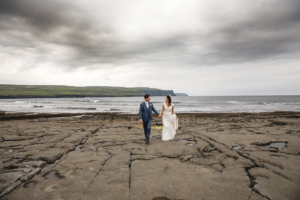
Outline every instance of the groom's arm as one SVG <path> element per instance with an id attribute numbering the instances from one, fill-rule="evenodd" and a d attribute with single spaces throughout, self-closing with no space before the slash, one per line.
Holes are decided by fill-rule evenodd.
<path id="1" fill-rule="evenodd" d="M 139 115 L 139 119 L 142 120 L 142 104 L 140 104 Z"/>
<path id="2" fill-rule="evenodd" d="M 158 115 L 159 115 L 158 111 L 153 107 L 155 106 L 152 106 L 153 111 Z"/>

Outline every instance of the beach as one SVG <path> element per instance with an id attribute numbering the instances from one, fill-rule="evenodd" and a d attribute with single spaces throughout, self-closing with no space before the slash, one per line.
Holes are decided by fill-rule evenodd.
<path id="1" fill-rule="evenodd" d="M 149 146 L 145 144 L 145 137 L 137 114 L 101 113 L 58 113 L 54 114 L 46 113 L 18 113 L 8 114 L 0 112 L 0 150 L 1 154 L 0 189 L 0 199 L 7 200 L 38 199 L 79 199 L 84 200 L 95 199 L 170 200 L 194 200 L 237 199 L 241 200 L 286 199 L 300 199 L 300 128 L 300 112 L 224 113 L 178 113 L 179 123 L 179 128 L 174 139 L 166 142 L 161 141 L 162 121 L 156 115 L 153 120 Z"/>

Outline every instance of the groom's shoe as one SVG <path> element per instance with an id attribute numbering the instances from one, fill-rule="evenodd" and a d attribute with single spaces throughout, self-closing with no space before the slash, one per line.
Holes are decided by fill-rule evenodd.
<path id="1" fill-rule="evenodd" d="M 148 141 L 146 141 L 146 144 L 149 145 L 151 143 Z"/>

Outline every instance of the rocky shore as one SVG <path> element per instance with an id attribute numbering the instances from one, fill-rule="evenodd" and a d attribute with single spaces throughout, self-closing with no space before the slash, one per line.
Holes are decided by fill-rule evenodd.
<path id="1" fill-rule="evenodd" d="M 169 199 L 176 200 L 214 200 L 219 199 L 260 200 L 267 199 L 278 200 L 287 199 L 293 200 L 300 199 L 300 113 L 294 112 L 219 114 L 178 114 L 179 120 L 179 129 L 174 140 L 166 142 L 161 141 L 161 118 L 154 118 L 149 145 L 145 145 L 143 131 L 136 115 L 113 114 L 105 113 L 69 114 L 34 114 L 30 113 L 14 114 L 0 113 L 0 199 L 6 200 L 39 199 L 71 199 L 91 200 L 100 199 L 165 200 Z"/>

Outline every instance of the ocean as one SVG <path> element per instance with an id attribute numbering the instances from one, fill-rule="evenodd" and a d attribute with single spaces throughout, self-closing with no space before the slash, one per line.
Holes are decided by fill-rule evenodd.
<path id="1" fill-rule="evenodd" d="M 144 101 L 143 97 L 100 97 L 98 98 L 41 98 L 19 99 L 0 99 L 0 110 L 10 113 L 30 112 L 31 113 L 76 113 L 99 112 L 124 113 L 129 113 L 134 114 L 138 113 L 140 103 Z M 242 112 L 253 113 L 265 112 L 284 111 L 296 111 L 300 112 L 300 96 L 192 96 L 188 97 L 182 96 L 175 96 L 171 98 L 175 106 L 175 113 L 238 113 Z M 151 102 L 159 113 L 165 100 L 165 96 L 151 96 Z"/>

